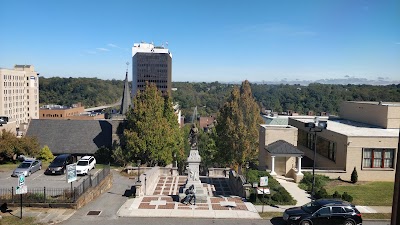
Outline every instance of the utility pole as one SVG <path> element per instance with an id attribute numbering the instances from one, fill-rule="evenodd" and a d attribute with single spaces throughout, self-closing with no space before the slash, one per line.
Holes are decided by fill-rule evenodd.
<path id="1" fill-rule="evenodd" d="M 397 155 L 397 161 L 395 165 L 396 167 L 395 179 L 394 188 L 393 201 L 391 219 L 391 225 L 398 225 L 400 222 L 400 209 L 399 205 L 400 195 L 400 158 L 398 154 Z M 397 150 L 399 153 L 400 147 L 400 130 L 399 132 L 398 146 Z"/>

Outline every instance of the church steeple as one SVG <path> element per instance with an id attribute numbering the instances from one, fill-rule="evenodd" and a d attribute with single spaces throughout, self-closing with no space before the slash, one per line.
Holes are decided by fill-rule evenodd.
<path id="1" fill-rule="evenodd" d="M 120 113 L 124 115 L 128 112 L 129 108 L 130 107 L 132 103 L 131 100 L 129 84 L 128 79 L 128 68 L 129 62 L 126 62 L 127 66 L 126 75 L 124 83 L 123 95 L 122 97 Z"/>

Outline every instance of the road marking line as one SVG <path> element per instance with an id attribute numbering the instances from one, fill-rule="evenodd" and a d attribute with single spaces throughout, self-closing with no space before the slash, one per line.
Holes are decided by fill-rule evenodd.
<path id="1" fill-rule="evenodd" d="M 39 177 L 43 175 L 44 174 L 41 174 L 32 179 L 33 180 L 34 180 Z"/>

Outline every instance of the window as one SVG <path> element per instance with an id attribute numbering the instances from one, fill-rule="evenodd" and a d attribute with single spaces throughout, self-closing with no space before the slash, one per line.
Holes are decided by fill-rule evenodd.
<path id="1" fill-rule="evenodd" d="M 332 213 L 334 214 L 337 213 L 335 214 L 345 213 L 345 210 L 341 207 L 332 207 Z"/>
<path id="2" fill-rule="evenodd" d="M 336 161 L 336 143 L 334 142 L 329 141 L 328 157 L 330 160 L 335 161 Z"/>
<path id="3" fill-rule="evenodd" d="M 317 212 L 321 215 L 329 215 L 330 213 L 330 208 L 328 207 L 323 207 L 325 208 L 322 208 Z"/>
<path id="4" fill-rule="evenodd" d="M 394 150 L 395 149 L 364 149 L 363 152 L 363 167 L 366 168 L 393 168 Z"/>

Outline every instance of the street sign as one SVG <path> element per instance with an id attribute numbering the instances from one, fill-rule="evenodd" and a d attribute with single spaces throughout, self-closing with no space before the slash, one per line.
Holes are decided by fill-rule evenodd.
<path id="1" fill-rule="evenodd" d="M 261 187 L 266 186 L 268 186 L 268 176 L 264 176 L 266 177 L 260 177 L 260 185 Z"/>
<path id="2" fill-rule="evenodd" d="M 260 194 L 270 194 L 270 189 L 268 188 L 258 187 L 257 189 L 257 193 Z"/>
<path id="3" fill-rule="evenodd" d="M 25 185 L 25 175 L 23 174 L 19 174 L 18 179 L 18 186 L 22 186 Z"/>
<path id="4" fill-rule="evenodd" d="M 17 186 L 16 189 L 16 194 L 26 194 L 27 192 L 27 186 L 25 185 L 21 185 L 23 186 Z"/>
<path id="5" fill-rule="evenodd" d="M 77 177 L 76 164 L 71 164 L 66 166 L 67 173 L 66 174 L 67 183 L 69 183 L 77 180 Z"/>
<path id="6" fill-rule="evenodd" d="M 252 188 L 257 188 L 258 186 L 258 182 L 253 182 L 252 186 L 254 187 Z"/>

